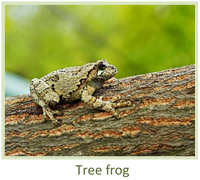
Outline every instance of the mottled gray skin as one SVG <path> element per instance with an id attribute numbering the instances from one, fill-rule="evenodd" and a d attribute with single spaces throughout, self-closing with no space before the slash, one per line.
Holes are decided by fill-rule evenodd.
<path id="1" fill-rule="evenodd" d="M 117 118 L 120 118 L 119 114 L 115 110 L 113 107 L 118 107 L 123 106 L 130 105 L 130 101 L 122 104 L 118 103 L 112 103 L 120 98 L 118 97 L 110 101 L 103 101 L 102 98 L 98 99 L 92 95 L 94 91 L 100 88 L 105 81 L 115 76 L 117 72 L 116 66 L 111 65 L 105 60 L 99 60 L 95 63 L 88 63 L 83 66 L 73 67 L 68 67 L 54 71 L 46 75 L 40 79 L 35 78 L 31 80 L 30 89 L 30 93 L 34 101 L 43 108 L 43 119 L 45 119 L 47 114 L 56 125 L 57 121 L 53 116 L 53 114 L 59 114 L 59 111 L 54 111 L 49 107 L 54 106 L 61 101 L 64 102 L 71 102 L 77 100 L 82 100 L 88 108 L 94 109 L 98 109 L 106 111 L 110 113 Z"/>

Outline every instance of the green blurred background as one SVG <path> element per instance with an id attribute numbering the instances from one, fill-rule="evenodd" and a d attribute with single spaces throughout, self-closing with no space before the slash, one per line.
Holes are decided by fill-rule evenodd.
<path id="1" fill-rule="evenodd" d="M 52 71 L 60 68 L 72 66 L 81 66 L 87 63 L 96 61 L 100 59 L 107 59 L 109 63 L 115 65 L 119 71 L 115 78 L 120 78 L 130 76 L 158 71 L 164 70 L 169 68 L 178 67 L 195 63 L 195 5 L 158 5 L 80 5 L 6 5 L 5 12 L 5 44 L 6 96 L 18 94 L 28 93 L 29 81 L 35 77 L 39 78 Z M 7 87 L 8 84 L 12 85 L 11 92 Z M 18 86 L 22 91 L 15 91 Z M 13 77 L 10 79 L 6 78 L 9 76 Z M 19 78 L 23 76 L 26 80 Z M 23 84 L 26 86 L 21 85 L 18 80 Z"/>

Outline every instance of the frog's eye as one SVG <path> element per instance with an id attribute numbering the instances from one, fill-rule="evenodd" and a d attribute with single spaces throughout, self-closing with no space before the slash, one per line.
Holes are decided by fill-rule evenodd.
<path id="1" fill-rule="evenodd" d="M 106 65 L 102 62 L 101 61 L 98 65 L 98 69 L 101 70 L 102 70 L 106 69 Z"/>

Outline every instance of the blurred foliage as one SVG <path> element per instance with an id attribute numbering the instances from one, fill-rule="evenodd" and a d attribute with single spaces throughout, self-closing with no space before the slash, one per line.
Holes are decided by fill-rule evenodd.
<path id="1" fill-rule="evenodd" d="M 25 94 L 29 94 L 29 81 L 26 79 L 20 76 L 9 72 L 5 72 L 5 97 L 16 95 Z"/>
<path id="2" fill-rule="evenodd" d="M 99 59 L 106 59 L 117 67 L 119 72 L 117 78 L 158 71 L 170 68 L 182 66 L 195 63 L 195 5 L 189 5 L 158 6 L 152 5 L 48 5 L 6 5 L 5 28 L 5 66 L 6 70 L 16 73 L 29 79 L 36 77 L 40 78 L 44 75 L 54 70 L 65 67 L 74 66 L 80 66 L 86 63 L 97 61 Z"/>

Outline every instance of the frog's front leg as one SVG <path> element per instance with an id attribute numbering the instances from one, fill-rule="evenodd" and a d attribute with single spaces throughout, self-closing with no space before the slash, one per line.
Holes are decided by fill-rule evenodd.
<path id="1" fill-rule="evenodd" d="M 59 112 L 58 111 L 54 111 L 49 107 L 52 106 L 53 106 L 58 103 L 60 99 L 59 100 L 59 95 L 54 91 L 51 88 L 48 84 L 41 80 L 36 78 L 35 78 L 31 80 L 30 89 L 30 94 L 32 97 L 35 103 L 36 103 L 42 107 L 43 111 L 43 122 L 46 118 L 46 115 L 48 115 L 51 120 L 52 120 L 54 124 L 57 124 L 57 120 L 52 116 L 55 114 L 59 114 Z"/>
<path id="2" fill-rule="evenodd" d="M 121 117 L 116 111 L 114 107 L 130 106 L 131 104 L 131 102 L 129 101 L 122 103 L 113 103 L 116 101 L 120 99 L 120 97 L 116 97 L 110 101 L 104 101 L 102 100 L 102 96 L 98 99 L 92 95 L 95 90 L 93 87 L 88 86 L 86 86 L 82 93 L 81 100 L 84 101 L 84 102 L 86 106 L 87 107 L 91 109 L 98 109 L 103 110 L 112 114 L 117 119 L 121 118 Z"/>

